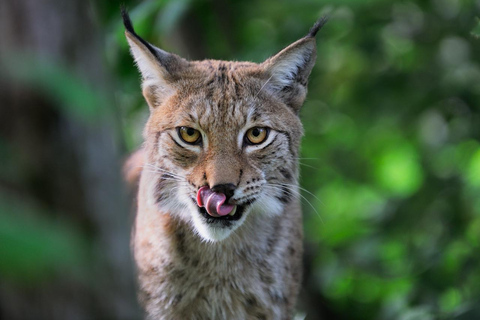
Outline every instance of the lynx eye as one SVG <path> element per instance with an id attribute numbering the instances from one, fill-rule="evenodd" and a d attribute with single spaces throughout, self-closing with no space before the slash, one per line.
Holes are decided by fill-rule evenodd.
<path id="1" fill-rule="evenodd" d="M 254 127 L 249 129 L 246 133 L 245 137 L 245 141 L 247 144 L 254 145 L 259 144 L 265 141 L 268 136 L 269 130 L 268 128 L 256 127 Z"/>
<path id="2" fill-rule="evenodd" d="M 200 142 L 201 140 L 201 135 L 199 131 L 195 129 L 188 127 L 179 127 L 177 129 L 179 137 L 185 142 L 189 144 L 196 144 Z"/>

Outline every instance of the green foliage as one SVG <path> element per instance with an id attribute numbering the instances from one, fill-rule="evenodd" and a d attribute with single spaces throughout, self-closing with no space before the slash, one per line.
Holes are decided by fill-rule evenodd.
<path id="1" fill-rule="evenodd" d="M 33 205 L 29 205 L 13 199 L 8 199 L 0 197 L 0 251 L 2 255 L 0 262 L 0 277 L 29 285 L 48 280 L 56 274 L 66 274 L 70 277 L 84 280 L 87 257 L 87 242 L 80 233 L 65 222 L 55 222 L 48 219 L 42 210 Z"/>
<path id="2" fill-rule="evenodd" d="M 480 38 L 480 20 L 477 16 L 476 21 L 476 26 L 472 29 L 471 34 L 475 37 Z"/>
<path id="3" fill-rule="evenodd" d="M 100 115 L 104 115 L 109 111 L 107 100 L 103 94 L 91 87 L 85 79 L 81 79 L 76 73 L 59 62 L 32 56 L 17 52 L 10 52 L 8 57 L 3 57 L 6 70 L 12 79 L 39 89 L 56 103 L 58 107 L 63 108 L 66 113 L 82 121 L 93 121 Z"/>

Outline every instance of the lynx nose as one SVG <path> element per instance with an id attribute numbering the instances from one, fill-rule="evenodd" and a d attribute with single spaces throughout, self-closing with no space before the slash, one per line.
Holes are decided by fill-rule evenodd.
<path id="1" fill-rule="evenodd" d="M 230 183 L 226 184 L 218 184 L 212 187 L 211 189 L 213 192 L 220 193 L 224 194 L 226 197 L 226 203 L 232 197 L 236 188 L 236 187 L 234 184 Z"/>

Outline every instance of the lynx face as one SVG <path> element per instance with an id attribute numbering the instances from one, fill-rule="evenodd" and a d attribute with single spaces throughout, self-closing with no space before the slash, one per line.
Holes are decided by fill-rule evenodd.
<path id="1" fill-rule="evenodd" d="M 192 63 L 190 67 L 198 75 L 187 83 L 179 84 L 179 90 L 162 104 L 153 110 L 146 134 L 150 146 L 151 164 L 158 170 L 154 196 L 160 207 L 169 207 L 169 212 L 178 212 L 181 219 L 191 220 L 196 231 L 204 238 L 210 240 L 222 240 L 248 219 L 248 214 L 280 214 L 284 204 L 290 201 L 296 190 L 291 187 L 297 176 L 296 161 L 299 138 L 302 132 L 301 125 L 294 111 L 261 87 L 268 80 L 247 74 L 255 69 L 254 65 L 210 61 L 201 63 Z M 231 211 L 223 215 L 216 214 L 213 209 L 207 212 L 207 205 L 199 207 L 199 191 L 204 185 L 226 196 L 225 205 L 234 205 Z M 185 210 L 175 210 L 180 204 Z"/>
<path id="2" fill-rule="evenodd" d="M 211 241 L 223 240 L 243 224 L 247 224 L 251 215 L 283 215 L 283 208 L 297 195 L 298 161 L 298 151 L 302 130 L 298 112 L 305 98 L 307 80 L 316 57 L 314 36 L 320 25 L 308 35 L 261 64 L 206 60 L 199 62 L 190 62 L 152 46 L 136 35 L 128 22 L 126 34 L 132 53 L 143 76 L 143 93 L 150 107 L 151 114 L 144 131 L 146 158 L 142 179 L 149 180 L 149 201 L 161 210 L 191 224 L 193 230 L 206 240 Z"/>

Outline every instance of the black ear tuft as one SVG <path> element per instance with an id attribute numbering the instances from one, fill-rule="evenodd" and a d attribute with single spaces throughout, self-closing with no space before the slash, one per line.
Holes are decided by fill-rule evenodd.
<path id="1" fill-rule="evenodd" d="M 133 34 L 135 34 L 135 32 L 130 18 L 125 6 L 122 5 L 120 9 L 121 9 L 121 13 L 123 20 L 124 25 L 127 31 L 128 31 Z"/>
<path id="2" fill-rule="evenodd" d="M 123 20 L 124 25 L 127 31 L 130 33 L 142 43 L 154 56 L 158 58 L 158 52 L 153 48 L 151 44 L 146 41 L 135 33 L 132 22 L 126 9 L 122 4 L 121 9 L 121 13 Z"/>
<path id="3" fill-rule="evenodd" d="M 329 17 L 328 16 L 324 16 L 318 20 L 310 30 L 307 36 L 305 37 L 315 37 L 318 31 L 325 25 L 328 20 Z"/>

